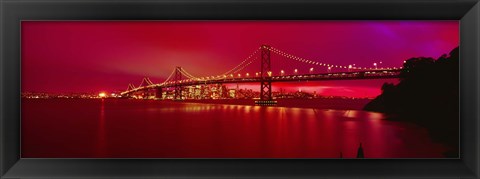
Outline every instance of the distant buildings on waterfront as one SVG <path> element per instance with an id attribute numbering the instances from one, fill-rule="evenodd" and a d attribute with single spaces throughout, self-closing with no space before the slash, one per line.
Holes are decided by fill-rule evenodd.
<path id="1" fill-rule="evenodd" d="M 236 87 L 230 88 L 224 85 L 216 84 L 211 84 L 209 85 L 204 85 L 188 86 L 183 88 L 182 91 L 181 96 L 183 100 L 190 99 L 254 99 L 258 99 L 260 95 L 260 92 L 245 88 L 241 89 L 238 85 Z M 279 91 L 273 91 L 271 96 L 275 99 L 302 99 L 325 98 L 352 98 L 350 97 L 326 96 L 322 96 L 318 95 L 316 91 L 310 92 L 300 91 L 288 91 L 280 88 Z M 162 89 L 161 94 L 156 90 L 144 91 L 140 91 L 130 94 L 129 98 L 140 99 L 175 99 L 175 92 L 173 87 L 171 88 Z"/>
<path id="2" fill-rule="evenodd" d="M 260 92 L 245 88 L 241 90 L 238 86 L 229 89 L 227 86 L 214 84 L 208 85 L 189 86 L 182 89 L 182 99 L 256 99 L 260 97 Z M 86 99 L 109 98 L 123 98 L 118 90 L 117 92 L 105 93 L 107 92 L 95 93 L 49 93 L 27 92 L 22 92 L 22 98 L 37 99 L 67 98 Z M 302 99 L 325 98 L 349 98 L 356 99 L 358 98 L 331 96 L 324 96 L 318 95 L 315 90 L 312 93 L 304 91 L 287 91 L 283 88 L 278 91 L 273 91 L 272 94 L 273 98 L 278 99 Z M 161 94 L 156 94 L 156 91 L 146 92 L 138 92 L 129 96 L 129 98 L 138 99 L 174 99 L 175 92 L 173 88 L 169 89 L 162 90 Z"/>
<path id="3" fill-rule="evenodd" d="M 86 99 L 91 99 L 102 98 L 100 94 L 98 93 L 92 93 L 94 92 L 88 93 L 54 93 L 34 92 L 22 92 L 21 96 L 22 98 L 37 99 L 47 99 L 62 98 L 69 99 L 67 98 Z M 105 97 L 115 98 L 120 97 L 119 92 L 118 93 L 114 93 L 106 94 Z"/>

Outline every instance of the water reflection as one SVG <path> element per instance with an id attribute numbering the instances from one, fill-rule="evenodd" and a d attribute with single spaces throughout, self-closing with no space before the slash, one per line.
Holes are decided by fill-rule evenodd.
<path id="1" fill-rule="evenodd" d="M 107 150 L 106 131 L 106 127 L 105 108 L 105 99 L 101 99 L 100 112 L 100 114 L 98 122 L 98 137 L 97 148 L 98 152 L 96 153 L 98 156 L 99 157 L 106 156 L 107 154 Z"/>
<path id="2" fill-rule="evenodd" d="M 340 158 L 356 158 L 359 144 L 361 143 L 366 158 L 415 158 L 442 157 L 443 147 L 431 141 L 424 129 L 414 125 L 385 120 L 385 116 L 379 113 L 350 110 L 330 110 L 310 108 L 297 108 L 185 103 L 167 101 L 107 100 L 94 102 L 83 100 L 66 100 L 60 106 L 58 102 L 45 104 L 26 101 L 25 110 L 34 109 L 48 113 L 53 110 L 58 111 L 57 116 L 74 120 L 85 120 L 97 123 L 98 129 L 91 131 L 88 123 L 69 128 L 69 133 L 55 134 L 50 131 L 55 131 L 68 121 L 26 115 L 27 120 L 40 120 L 47 125 L 41 128 L 26 125 L 27 130 L 32 131 L 24 136 L 22 148 L 27 157 L 121 157 L 188 158 Z M 83 114 L 81 109 L 92 105 L 97 104 L 97 117 L 76 118 Z M 60 144 L 51 144 L 48 140 L 58 140 L 59 136 L 71 139 Z M 96 133 L 97 139 L 94 145 L 89 145 L 90 138 L 84 136 L 91 133 Z M 46 132 L 51 134 L 49 138 L 37 137 Z M 73 149 L 77 142 L 84 144 L 81 148 Z M 54 152 L 41 152 L 47 149 Z M 78 110 L 69 110 L 73 106 Z M 43 143 L 48 145 L 38 147 Z"/>

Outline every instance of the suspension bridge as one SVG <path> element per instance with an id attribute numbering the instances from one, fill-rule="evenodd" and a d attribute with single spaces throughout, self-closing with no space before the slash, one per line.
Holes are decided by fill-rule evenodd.
<path id="1" fill-rule="evenodd" d="M 178 66 L 174 68 L 170 75 L 161 83 L 153 83 L 149 78 L 145 77 L 137 87 L 130 83 L 126 91 L 121 92 L 122 97 L 130 97 L 140 93 L 142 97 L 153 96 L 157 99 L 164 99 L 163 93 L 169 90 L 173 93 L 173 100 L 180 100 L 185 98 L 183 91 L 187 87 L 217 84 L 218 85 L 227 84 L 250 83 L 259 83 L 260 90 L 259 103 L 270 103 L 274 102 L 272 96 L 272 83 L 279 82 L 310 81 L 343 80 L 381 79 L 398 78 L 403 67 L 391 67 L 377 68 L 377 64 L 374 64 L 375 67 L 358 67 L 354 65 L 337 65 L 325 63 L 307 59 L 290 54 L 276 48 L 266 45 L 262 45 L 238 65 L 222 74 L 198 77 L 191 74 L 183 68 Z M 271 58 L 274 54 L 284 58 L 311 66 L 307 73 L 300 73 L 296 68 L 292 74 L 287 74 L 282 69 L 279 74 L 273 74 L 271 66 Z M 260 58 L 260 71 L 249 73 L 244 73 L 245 68 Z M 314 71 L 314 68 L 321 67 L 328 71 L 319 74 Z"/>

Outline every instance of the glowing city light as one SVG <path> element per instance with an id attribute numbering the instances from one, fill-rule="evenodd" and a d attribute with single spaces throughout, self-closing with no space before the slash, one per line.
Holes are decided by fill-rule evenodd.
<path id="1" fill-rule="evenodd" d="M 102 92 L 97 95 L 101 98 L 105 98 L 107 96 L 105 92 Z"/>

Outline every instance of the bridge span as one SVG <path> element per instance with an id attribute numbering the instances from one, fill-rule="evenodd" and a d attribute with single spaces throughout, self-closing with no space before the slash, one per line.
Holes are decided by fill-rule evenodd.
<path id="1" fill-rule="evenodd" d="M 164 82 L 155 84 L 148 78 L 144 78 L 138 88 L 129 83 L 128 89 L 120 94 L 124 97 L 129 97 L 135 93 L 144 92 L 155 90 L 156 96 L 161 98 L 162 92 L 166 89 L 173 88 L 174 95 L 174 99 L 182 99 L 182 92 L 185 87 L 192 86 L 218 84 L 260 83 L 260 101 L 268 103 L 272 101 L 272 91 L 271 89 L 272 83 L 279 82 L 323 81 L 330 80 L 353 80 L 380 79 L 399 78 L 402 67 L 394 68 L 371 68 L 327 64 L 309 60 L 294 56 L 267 45 L 263 45 L 239 65 L 223 74 L 205 77 L 195 77 L 181 67 L 176 67 L 170 75 Z M 293 74 L 285 75 L 282 69 L 281 75 L 272 75 L 270 58 L 272 52 L 294 60 L 312 65 L 322 66 L 329 69 L 327 73 L 313 73 L 313 68 L 310 69 L 310 73 L 306 74 Z M 253 60 L 249 60 L 258 52 L 256 51 L 260 51 L 260 72 L 251 75 L 247 72 L 245 76 L 233 75 L 251 64 Z M 332 68 L 343 69 L 347 71 L 335 72 L 331 72 Z M 298 71 L 295 68 L 295 73 Z"/>

